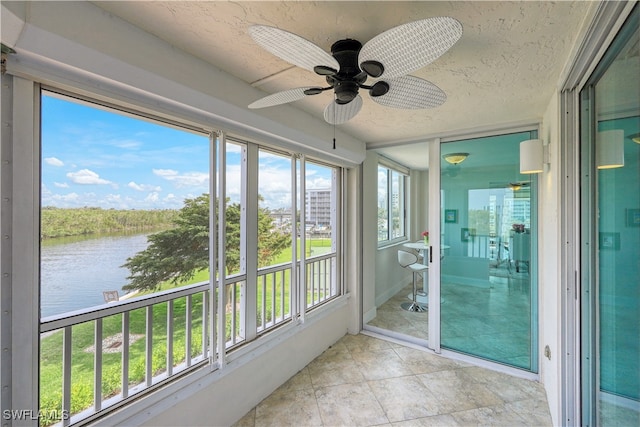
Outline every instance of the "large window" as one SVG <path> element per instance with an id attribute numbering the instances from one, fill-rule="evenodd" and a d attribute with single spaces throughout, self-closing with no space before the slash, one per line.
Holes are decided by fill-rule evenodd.
<path id="1" fill-rule="evenodd" d="M 337 168 L 308 161 L 305 164 L 305 225 L 303 234 L 305 251 L 305 267 L 306 281 L 305 285 L 306 305 L 307 310 L 314 307 L 339 294 L 337 278 L 337 237 L 338 185 L 339 181 Z"/>
<path id="2" fill-rule="evenodd" d="M 406 182 L 408 179 L 407 174 L 389 166 L 380 163 L 378 166 L 378 242 L 379 244 L 406 237 L 406 222 L 405 195 Z"/>
<path id="3" fill-rule="evenodd" d="M 209 135 L 162 123 L 51 92 L 42 92 L 40 302 L 41 324 L 40 353 L 40 407 L 44 414 L 64 414 L 72 417 L 64 422 L 73 422 L 125 399 L 176 374 L 206 361 L 208 353 L 207 322 L 209 239 Z M 54 423 L 57 419 L 44 419 L 43 425 Z"/>
<path id="4" fill-rule="evenodd" d="M 292 313 L 292 276 L 293 248 L 299 245 L 293 245 L 293 225 L 295 221 L 294 194 L 292 179 L 294 160 L 291 155 L 260 149 L 258 156 L 258 216 L 257 220 L 258 236 L 258 273 L 256 290 L 257 306 L 256 322 L 258 333 L 263 333 L 274 327 L 290 320 Z"/>
<path id="5" fill-rule="evenodd" d="M 282 328 L 341 294 L 339 267 L 341 169 L 292 153 L 279 152 L 236 137 L 200 131 L 67 95 L 46 91 L 41 95 L 41 153 L 40 364 L 39 391 L 41 412 L 53 415 L 42 424 L 74 424 L 151 391 L 155 386 L 215 361 L 218 367 L 256 340 Z"/>

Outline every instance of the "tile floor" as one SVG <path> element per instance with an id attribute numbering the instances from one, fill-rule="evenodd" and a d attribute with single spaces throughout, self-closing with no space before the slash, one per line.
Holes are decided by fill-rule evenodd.
<path id="1" fill-rule="evenodd" d="M 499 268 L 492 268 L 489 278 L 490 287 L 486 288 L 444 282 L 441 289 L 442 301 L 441 309 L 442 333 L 441 341 L 443 346 L 460 351 L 526 369 L 531 369 L 530 351 L 531 347 L 531 303 L 529 279 L 528 273 L 517 274 L 513 271 L 509 272 L 504 265 Z M 413 288 L 410 284 L 377 308 L 376 317 L 366 324 L 424 340 L 428 340 L 428 312 L 408 312 L 400 308 L 400 304 L 406 302 Z"/>
<path id="2" fill-rule="evenodd" d="M 265 399 L 236 423 L 235 427 L 286 426 L 465 426 L 471 425 L 512 426 L 551 426 L 551 419 L 544 390 L 539 383 L 514 377 L 445 358 L 440 356 L 360 334 L 346 335 Z"/>

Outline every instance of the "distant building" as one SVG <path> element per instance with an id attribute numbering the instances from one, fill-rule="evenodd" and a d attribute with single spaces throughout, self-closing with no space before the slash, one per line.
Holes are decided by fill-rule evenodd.
<path id="1" fill-rule="evenodd" d="M 305 207 L 306 213 L 305 218 L 307 224 L 311 223 L 317 227 L 331 227 L 331 189 L 312 189 L 306 191 L 305 200 Z"/>

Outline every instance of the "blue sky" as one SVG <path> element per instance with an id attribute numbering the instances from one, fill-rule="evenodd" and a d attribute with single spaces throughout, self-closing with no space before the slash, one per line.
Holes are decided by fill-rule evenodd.
<path id="1" fill-rule="evenodd" d="M 208 192 L 209 180 L 209 141 L 207 136 L 196 134 L 74 102 L 54 96 L 44 95 L 42 101 L 42 206 L 71 207 L 87 206 L 120 209 L 144 209 L 181 208 L 184 200 Z M 262 153 L 260 158 L 259 191 L 265 199 L 264 206 L 275 208 L 287 206 L 290 199 L 290 161 L 279 156 Z M 240 193 L 240 151 L 231 143 L 227 156 L 227 196 L 237 200 Z M 329 168 L 307 164 L 307 188 L 329 188 L 331 182 Z"/>

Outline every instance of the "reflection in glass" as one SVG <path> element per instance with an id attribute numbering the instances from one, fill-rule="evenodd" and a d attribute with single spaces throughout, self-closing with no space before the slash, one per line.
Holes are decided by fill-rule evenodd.
<path id="1" fill-rule="evenodd" d="M 640 36 L 636 19 L 631 18 L 612 50 L 618 51 L 595 86 L 595 149 L 596 155 L 597 217 L 596 232 L 597 244 L 596 311 L 596 358 L 598 365 L 597 425 L 640 425 L 640 389 L 640 272 L 640 145 L 632 140 L 640 134 L 640 87 L 637 77 L 640 73 L 638 46 Z M 602 159 L 607 159 L 605 170 Z"/>
<path id="2" fill-rule="evenodd" d="M 534 132 L 517 133 L 442 144 L 442 153 L 463 152 L 472 154 L 464 163 L 451 165 L 442 160 L 441 165 L 442 217 L 441 221 L 443 257 L 441 264 L 441 345 L 446 348 L 479 357 L 533 371 L 537 369 L 534 355 L 536 343 L 534 338 L 536 293 L 534 247 L 537 227 L 531 215 L 535 206 L 535 175 L 520 175 L 519 170 L 519 142 L 535 137 Z"/>

